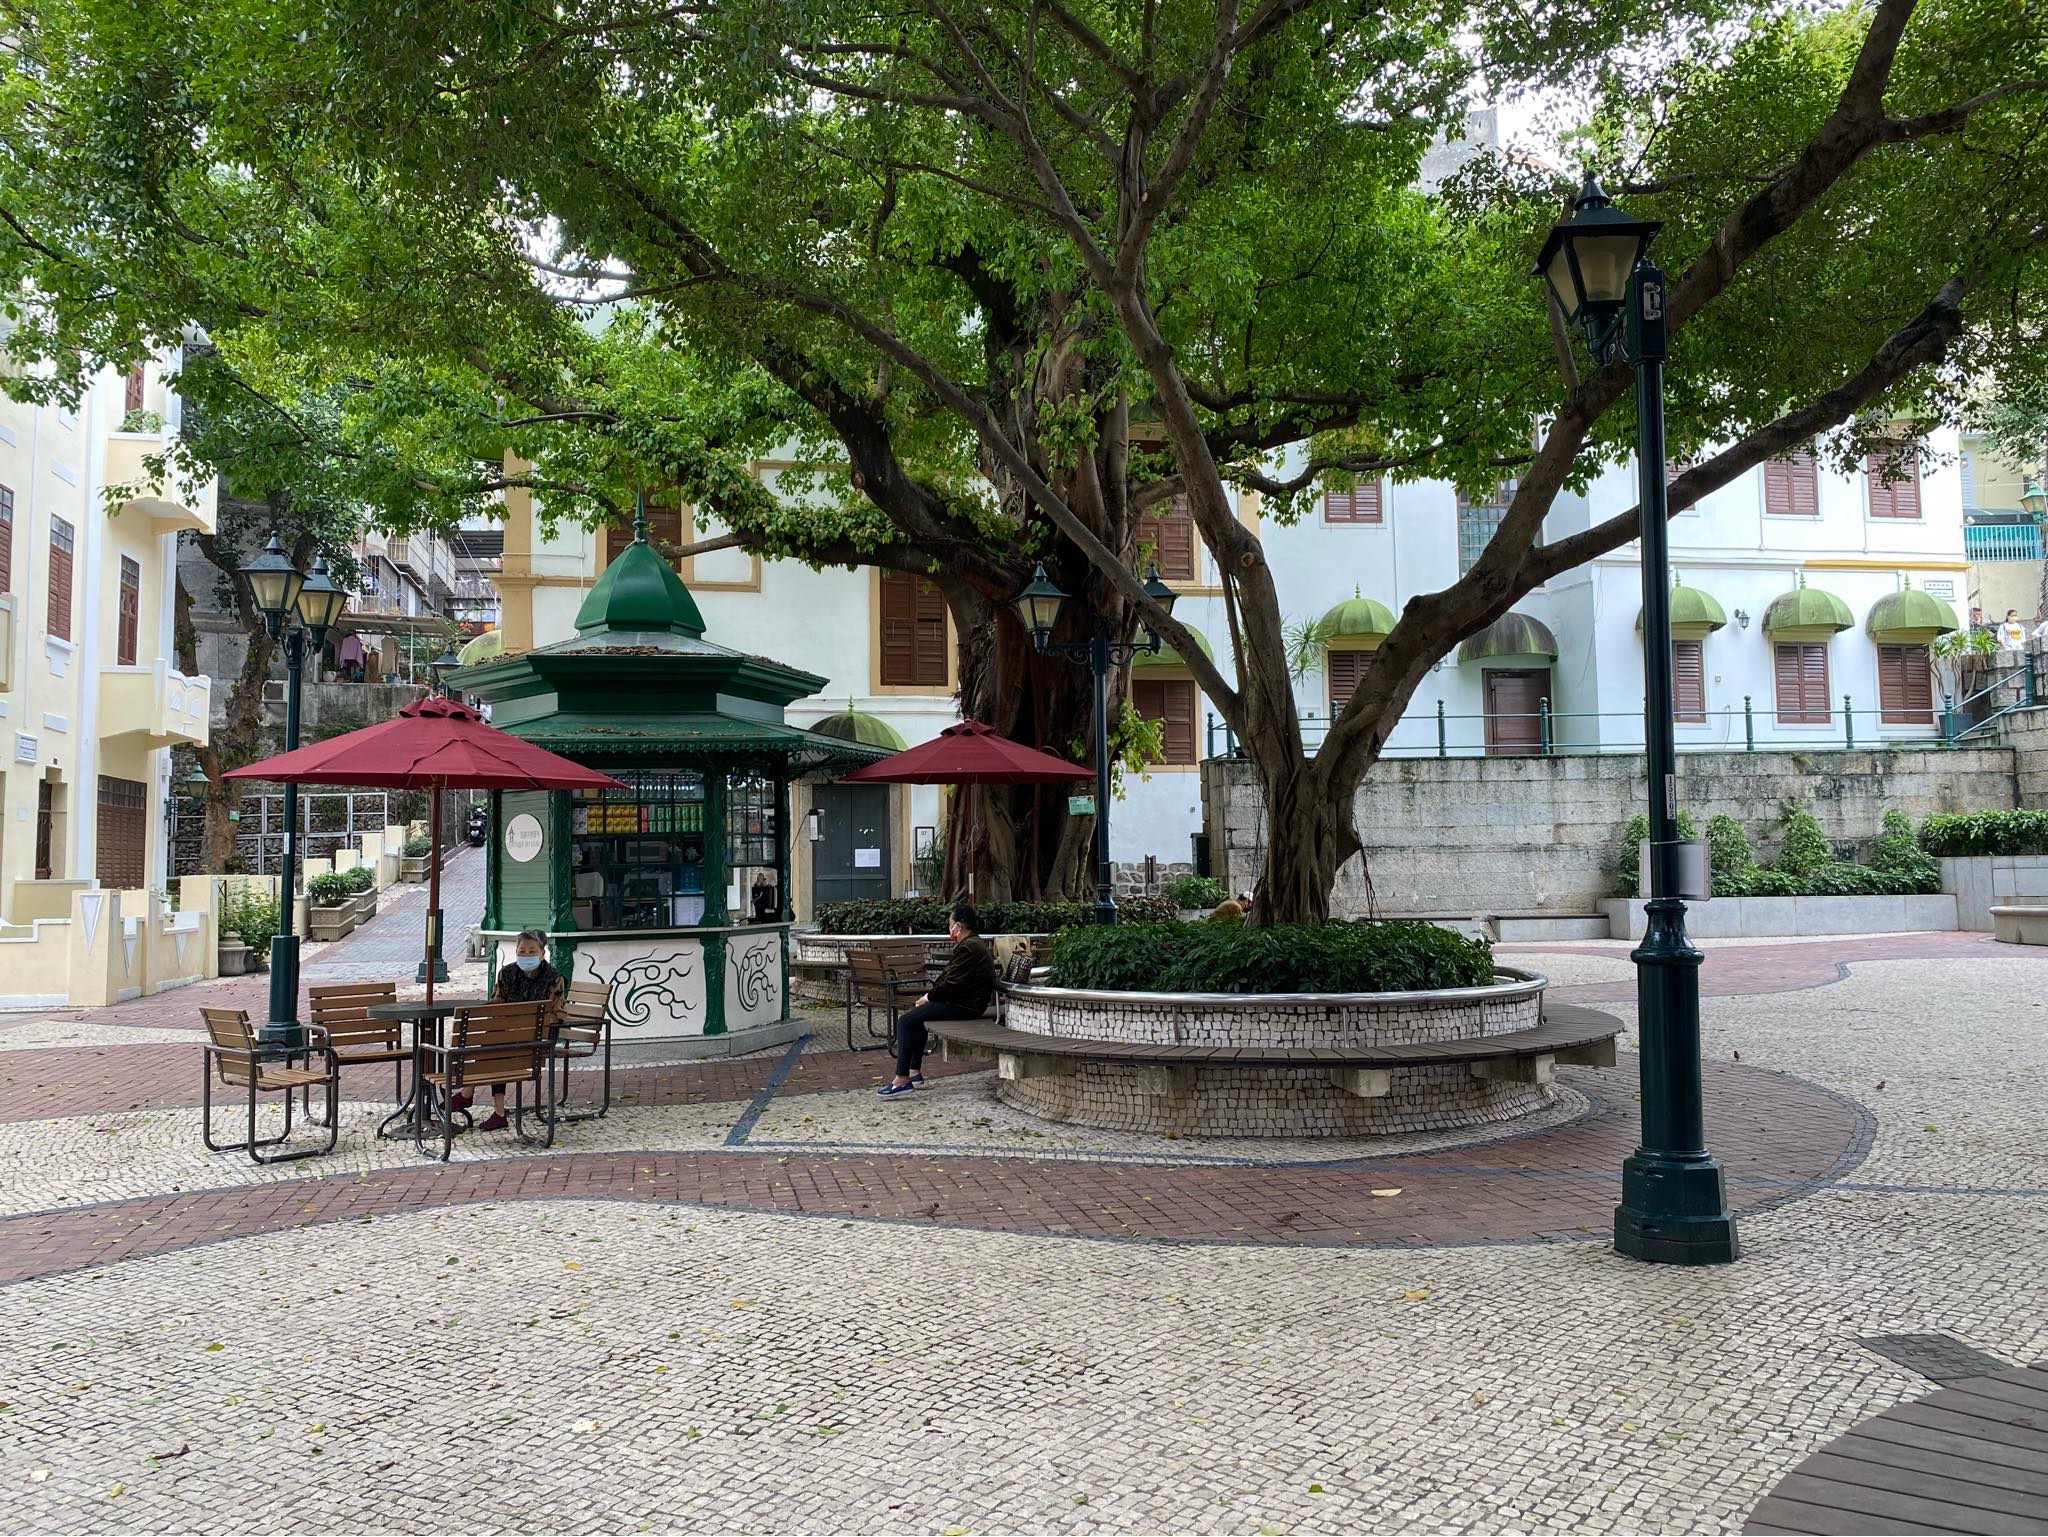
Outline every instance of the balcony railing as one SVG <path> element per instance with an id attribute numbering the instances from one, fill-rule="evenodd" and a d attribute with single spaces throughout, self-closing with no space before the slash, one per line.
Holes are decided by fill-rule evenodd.
<path id="1" fill-rule="evenodd" d="M 209 678 L 184 675 L 160 659 L 149 665 L 104 667 L 100 672 L 100 712 L 102 734 L 107 738 L 142 737 L 152 750 L 176 744 L 203 745 L 209 741 L 211 682 Z"/>
<path id="2" fill-rule="evenodd" d="M 2038 561 L 2043 559 L 2044 549 L 2040 526 L 2032 523 L 1970 524 L 1964 528 L 1966 558 L 1973 561 Z"/>
<path id="3" fill-rule="evenodd" d="M 214 531 L 216 520 L 217 482 L 211 479 L 193 488 L 182 485 L 174 474 L 152 474 L 146 461 L 163 453 L 167 445 L 166 430 L 156 426 L 149 430 L 133 432 L 113 431 L 108 434 L 104 472 L 107 485 L 131 490 L 119 508 L 149 518 L 158 532 L 192 530 L 208 534 Z"/>

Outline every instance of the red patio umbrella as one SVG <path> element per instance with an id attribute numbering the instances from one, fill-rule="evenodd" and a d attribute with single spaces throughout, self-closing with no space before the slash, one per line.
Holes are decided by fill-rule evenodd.
<path id="1" fill-rule="evenodd" d="M 311 783 L 431 790 L 430 919 L 425 939 L 427 1000 L 433 999 L 433 963 L 439 907 L 439 859 L 442 792 L 445 788 L 539 790 L 624 787 L 617 780 L 487 725 L 476 710 L 457 700 L 429 695 L 403 707 L 397 717 L 229 771 L 228 777 Z"/>
<path id="2" fill-rule="evenodd" d="M 1091 778 L 1092 770 L 1003 737 L 984 724 L 970 719 L 944 729 L 932 740 L 841 776 L 842 782 L 966 784 L 1048 784 Z M 972 844 L 974 803 L 970 802 L 968 889 L 972 894 Z"/>

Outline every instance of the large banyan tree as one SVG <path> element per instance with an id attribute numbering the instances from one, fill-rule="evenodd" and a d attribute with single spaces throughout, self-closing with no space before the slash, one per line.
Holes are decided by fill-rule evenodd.
<path id="1" fill-rule="evenodd" d="M 348 401 L 325 452 L 353 460 L 379 517 L 401 524 L 525 483 L 551 518 L 616 518 L 638 485 L 672 486 L 719 538 L 770 555 L 926 573 L 955 618 L 962 710 L 1054 751 L 1085 739 L 1088 701 L 1080 670 L 1036 656 L 1008 606 L 1038 561 L 1120 636 L 1151 624 L 1182 657 L 1254 766 L 1270 819 L 1255 914 L 1262 922 L 1323 916 L 1338 865 L 1362 849 L 1354 793 L 1428 668 L 1542 582 L 1630 539 L 1633 513 L 1547 539 L 1553 501 L 1629 451 L 1629 376 L 1575 351 L 1527 268 L 1589 161 L 1631 211 L 1659 218 L 1670 291 L 1673 510 L 1820 433 L 1853 448 L 1903 417 L 1934 421 L 2038 351 L 2048 198 L 2048 57 L 2042 7 L 2005 0 L 1894 0 L 1756 8 L 1702 0 L 552 0 L 414 6 L 388 0 L 12 0 L 0 71 L 0 278 L 14 294 L 16 392 L 61 392 L 76 369 L 203 326 L 233 384 L 291 420 L 295 398 Z M 1452 586 L 1411 597 L 1317 752 L 1304 750 L 1276 586 L 1244 493 L 1272 526 L 1357 475 L 1515 487 L 1493 542 Z M 991 800 L 974 857 L 986 892 L 1074 890 L 1085 880 L 1086 823 L 1026 794 Z M 1149 513 L 1184 503 L 1218 572 L 1230 618 L 1227 655 L 1213 661 L 1141 593 Z M 1547 115 L 1546 156 L 1483 154 L 1437 186 L 1419 174 L 1431 142 L 1457 134 L 1479 85 Z M 804 495 L 770 496 L 750 467 L 769 453 L 797 458 Z"/>

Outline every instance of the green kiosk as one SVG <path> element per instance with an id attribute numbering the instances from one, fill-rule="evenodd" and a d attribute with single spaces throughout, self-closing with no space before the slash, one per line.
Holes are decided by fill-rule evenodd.
<path id="1" fill-rule="evenodd" d="M 618 1041 L 677 1040 L 763 1029 L 788 1019 L 790 783 L 810 773 L 834 774 L 888 755 L 887 751 L 786 725 L 786 706 L 825 687 L 827 679 L 707 642 L 699 609 L 680 578 L 646 541 L 644 520 L 636 520 L 634 540 L 609 564 L 580 607 L 574 638 L 460 669 L 449 685 L 488 706 L 491 724 L 621 780 L 626 790 L 492 794 L 483 932 L 495 976 L 521 929 L 545 930 L 556 966 L 572 980 L 607 985 Z"/>

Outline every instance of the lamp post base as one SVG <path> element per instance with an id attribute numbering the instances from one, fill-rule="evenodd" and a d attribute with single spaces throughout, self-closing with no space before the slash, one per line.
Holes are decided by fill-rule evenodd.
<path id="1" fill-rule="evenodd" d="M 305 1044 L 304 1029 L 297 1017 L 299 977 L 299 941 L 297 936 L 280 934 L 272 937 L 269 960 L 270 974 L 268 1017 L 258 1034 L 258 1042 L 263 1048 L 281 1053 L 302 1052 Z"/>
<path id="2" fill-rule="evenodd" d="M 1614 1215 L 1614 1248 L 1623 1256 L 1652 1263 L 1698 1265 L 1730 1263 L 1740 1256 L 1735 1220 L 1726 1207 L 1722 1170 L 1713 1158 L 1675 1159 L 1638 1151 L 1623 1164 L 1623 1198 Z"/>
<path id="3" fill-rule="evenodd" d="M 448 981 L 448 971 L 442 951 L 441 939 L 442 931 L 442 912 L 437 908 L 428 913 L 429 931 L 432 937 L 431 956 L 432 979 L 436 984 Z M 424 985 L 429 979 L 429 961 L 423 958 L 416 969 L 415 982 Z"/>

